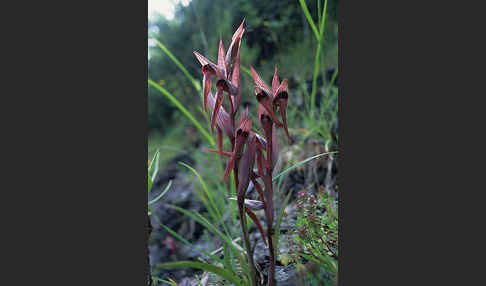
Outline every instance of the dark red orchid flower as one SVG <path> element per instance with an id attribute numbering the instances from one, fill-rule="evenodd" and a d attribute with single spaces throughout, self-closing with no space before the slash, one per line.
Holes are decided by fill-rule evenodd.
<path id="1" fill-rule="evenodd" d="M 217 116 L 222 105 L 223 99 L 223 91 L 229 93 L 231 108 L 231 113 L 234 113 L 237 107 L 235 104 L 239 102 L 240 93 L 239 86 L 239 50 L 242 36 L 244 32 L 244 19 L 240 26 L 234 34 L 227 53 L 225 53 L 223 44 L 221 39 L 220 39 L 218 51 L 218 63 L 217 65 L 195 51 L 194 54 L 202 66 L 204 89 L 203 97 L 204 99 L 204 107 L 207 112 L 207 103 L 208 95 L 211 90 L 212 80 L 213 76 L 217 79 L 216 86 L 217 90 L 216 97 L 216 104 L 212 113 L 211 124 L 211 128 L 214 133 L 214 128 Z M 230 73 L 231 68 L 233 68 L 233 74 Z M 233 99 L 234 95 L 238 98 L 237 100 Z"/>
<path id="2" fill-rule="evenodd" d="M 292 143 L 292 140 L 289 134 L 288 130 L 286 114 L 286 111 L 288 99 L 288 80 L 284 78 L 280 84 L 279 83 L 277 69 L 277 65 L 275 65 L 275 69 L 274 76 L 272 82 L 272 86 L 273 102 L 278 108 L 280 112 L 283 123 L 284 130 L 290 143 Z"/>
<path id="3" fill-rule="evenodd" d="M 283 127 L 286 134 L 290 143 L 292 140 L 289 134 L 287 124 L 286 111 L 288 99 L 288 80 L 284 79 L 281 83 L 278 76 L 277 67 L 275 64 L 275 70 L 274 75 L 272 81 L 272 89 L 270 90 L 265 84 L 261 78 L 251 65 L 250 67 L 251 71 L 253 80 L 255 84 L 255 92 L 258 102 L 264 107 L 268 114 L 268 115 L 277 126 Z M 276 114 L 277 108 L 280 113 L 282 118 L 283 124 L 277 119 Z"/>
<path id="4" fill-rule="evenodd" d="M 239 125 L 235 133 L 235 142 L 231 156 L 228 161 L 226 167 L 223 178 L 225 180 L 233 169 L 234 169 L 235 165 L 241 156 L 241 153 L 250 133 L 251 129 L 251 118 L 247 117 L 240 121 Z M 246 114 L 243 112 L 242 117 Z"/>

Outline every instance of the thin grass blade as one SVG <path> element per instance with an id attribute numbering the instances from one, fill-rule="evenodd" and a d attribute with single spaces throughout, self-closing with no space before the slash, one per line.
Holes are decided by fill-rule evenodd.
<path id="1" fill-rule="evenodd" d="M 213 139 L 209 134 L 192 115 L 173 95 L 164 88 L 156 83 L 150 79 L 148 79 L 148 83 L 161 92 L 165 95 L 166 95 L 169 100 L 189 119 L 202 134 L 209 142 L 214 147 L 215 143 Z"/>
<path id="2" fill-rule="evenodd" d="M 318 31 L 316 26 L 309 11 L 305 2 L 305 0 L 299 0 L 301 6 L 305 15 L 317 40 L 319 40 L 320 39 Z"/>
<path id="3" fill-rule="evenodd" d="M 246 253 L 244 249 L 240 246 L 233 242 L 230 236 L 227 236 L 220 231 L 217 227 L 212 224 L 205 218 L 201 215 L 192 211 L 186 210 L 174 205 L 168 205 L 169 207 L 174 209 L 190 217 L 200 224 L 202 225 L 215 235 L 219 237 L 227 243 L 232 246 L 233 249 L 241 253 Z"/>
<path id="4" fill-rule="evenodd" d="M 320 157 L 326 155 L 330 154 L 339 153 L 336 151 L 332 151 L 334 152 L 326 152 L 312 156 L 306 159 L 299 162 L 283 171 L 274 177 L 273 177 L 272 181 L 274 181 L 281 176 L 282 176 L 296 168 L 303 164 L 304 164 L 312 160 Z"/>
<path id="5" fill-rule="evenodd" d="M 209 257 L 215 261 L 219 263 L 223 262 L 221 260 L 221 259 L 204 250 L 197 247 L 193 244 L 188 241 L 182 237 L 177 233 L 159 221 L 159 223 L 166 231 L 179 240 L 183 243 L 193 248 L 200 253 Z"/>
<path id="6" fill-rule="evenodd" d="M 161 194 L 149 202 L 148 205 L 151 205 L 156 202 L 165 195 L 165 194 L 169 189 L 172 183 L 172 180 L 170 181 L 169 182 L 165 188 L 161 193 Z"/>
<path id="7" fill-rule="evenodd" d="M 213 215 L 214 220 L 215 218 L 215 222 L 221 222 L 225 231 L 227 236 L 231 236 L 230 235 L 223 221 L 222 222 L 222 217 L 221 213 L 216 205 L 212 194 L 209 190 L 205 182 L 202 178 L 200 174 L 192 167 L 183 162 L 177 162 L 181 165 L 187 168 L 197 177 L 199 181 L 202 186 L 205 193 L 208 198 L 210 204 L 210 208 L 208 208 L 208 210 L 212 209 Z"/>
<path id="8" fill-rule="evenodd" d="M 198 81 L 193 78 L 187 70 L 180 62 L 161 42 L 156 39 L 157 44 L 168 56 L 176 65 L 185 75 L 193 85 L 196 89 L 197 91 L 201 91 L 201 87 Z"/>

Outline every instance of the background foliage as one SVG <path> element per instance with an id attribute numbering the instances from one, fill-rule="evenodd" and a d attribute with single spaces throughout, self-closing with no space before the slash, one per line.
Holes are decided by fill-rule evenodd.
<path id="1" fill-rule="evenodd" d="M 166 46 L 196 80 L 200 81 L 202 77 L 199 64 L 192 53 L 195 49 L 211 59 L 216 59 L 218 41 L 221 36 L 226 46 L 230 41 L 230 37 L 244 17 L 246 21 L 246 29 L 242 45 L 242 66 L 248 68 L 251 63 L 262 76 L 265 81 L 270 82 L 275 62 L 278 66 L 280 76 L 289 78 L 290 99 L 297 106 L 305 101 L 305 92 L 310 92 L 313 71 L 316 42 L 298 0 L 277 1 L 239 0 L 235 1 L 217 0 L 193 0 L 186 6 L 179 5 L 174 18 L 171 22 L 161 16 L 149 22 L 149 39 L 156 39 Z M 164 52 L 157 45 L 153 45 L 149 49 L 150 58 L 148 64 L 148 77 L 169 91 L 195 115 L 198 120 L 205 120 L 203 113 L 198 111 L 200 104 L 198 91 Z M 172 126 L 180 126 L 188 121 L 155 87 L 149 86 L 148 95 L 148 126 L 150 138 L 161 139 L 159 134 L 171 134 L 171 137 L 185 135 L 174 132 Z M 337 19 L 337 1 L 328 1 L 326 23 L 323 42 L 322 73 L 317 81 L 322 84 L 322 74 L 326 79 L 326 71 L 331 73 L 337 66 L 337 40 L 338 36 Z M 242 79 L 245 90 L 243 94 L 243 103 L 253 104 L 250 77 L 243 72 Z M 307 6 L 315 22 L 318 22 L 317 1 L 307 1 Z"/>

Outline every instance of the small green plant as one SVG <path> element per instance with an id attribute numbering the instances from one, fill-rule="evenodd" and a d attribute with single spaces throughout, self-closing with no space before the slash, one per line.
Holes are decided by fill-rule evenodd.
<path id="1" fill-rule="evenodd" d="M 337 279 L 338 263 L 338 224 L 337 201 L 321 186 L 316 196 L 304 190 L 298 192 L 298 199 L 296 208 L 298 213 L 296 225 L 296 229 L 292 233 L 292 237 L 295 244 L 291 247 L 293 253 L 289 253 L 290 259 L 297 264 L 303 265 L 305 260 L 326 270 L 333 282 Z"/>
<path id="2" fill-rule="evenodd" d="M 151 192 L 153 183 L 158 173 L 160 161 L 160 153 L 158 149 L 154 155 L 154 157 L 150 162 L 148 169 L 148 193 L 150 193 Z M 159 200 L 167 193 L 170 188 L 172 181 L 169 181 L 169 182 L 162 192 L 155 198 L 148 202 L 148 213 L 149 217 L 152 214 L 151 205 Z"/>

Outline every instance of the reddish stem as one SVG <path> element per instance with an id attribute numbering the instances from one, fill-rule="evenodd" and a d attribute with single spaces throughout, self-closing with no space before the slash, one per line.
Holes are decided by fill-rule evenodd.
<path id="1" fill-rule="evenodd" d="M 273 286 L 275 277 L 275 256 L 273 242 L 273 217 L 274 213 L 273 200 L 272 171 L 273 173 L 272 156 L 272 127 L 265 129 L 267 144 L 267 162 L 263 178 L 264 183 L 265 187 L 265 191 L 266 199 L 265 197 L 266 209 L 265 209 L 267 228 L 267 235 L 269 250 L 269 259 L 270 259 L 268 275 L 268 286 Z"/>

